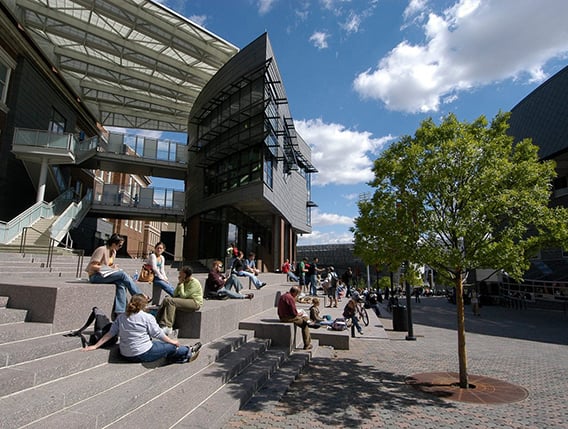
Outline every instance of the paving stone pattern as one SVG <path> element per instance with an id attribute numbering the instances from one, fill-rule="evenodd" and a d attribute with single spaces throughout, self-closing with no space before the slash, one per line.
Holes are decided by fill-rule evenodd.
<path id="1" fill-rule="evenodd" d="M 384 324 L 385 338 L 363 336 L 351 340 L 351 350 L 334 350 L 329 357 L 316 357 L 281 399 L 271 400 L 263 395 L 263 402 L 252 400 L 231 419 L 226 428 L 316 428 L 333 427 L 368 428 L 568 428 L 568 315 L 559 312 L 509 309 L 497 306 L 483 306 L 480 317 L 474 317 L 468 307 L 466 317 L 466 342 L 469 374 L 495 378 L 524 387 L 530 392 L 528 398 L 519 402 L 495 405 L 483 405 L 448 401 L 414 389 L 405 384 L 406 377 L 419 373 L 444 371 L 459 372 L 458 360 L 455 307 L 442 297 L 422 298 L 421 304 L 411 303 L 416 341 L 405 341 L 406 332 L 393 332 L 389 313 L 383 308 L 380 322 L 373 314 L 371 324 Z"/>

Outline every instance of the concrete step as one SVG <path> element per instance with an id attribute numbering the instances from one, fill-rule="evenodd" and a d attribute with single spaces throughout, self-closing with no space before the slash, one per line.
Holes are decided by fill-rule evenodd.
<path id="1" fill-rule="evenodd" d="M 3 344 L 20 340 L 46 336 L 52 334 L 52 325 L 48 323 L 21 322 L 19 323 L 15 323 L 4 325 L 0 325 L 0 344 Z"/>
<path id="2" fill-rule="evenodd" d="M 204 346 L 198 359 L 188 364 L 160 366 L 161 362 L 148 364 L 127 364 L 122 359 L 114 361 L 108 357 L 112 355 L 110 351 L 98 350 L 90 353 L 103 355 L 110 359 L 108 363 L 57 380 L 34 388 L 8 395 L 0 399 L 0 408 L 11 411 L 0 416 L 0 427 L 19 427 L 26 424 L 32 427 L 52 428 L 69 427 L 96 428 L 106 426 L 120 419 L 125 422 L 124 417 L 151 409 L 155 420 L 164 417 L 163 410 L 153 405 L 154 401 L 167 395 L 167 410 L 169 415 L 171 408 L 183 410 L 186 405 L 187 391 L 192 391 L 192 397 L 198 398 L 200 394 L 205 394 L 197 403 L 204 400 L 233 375 L 232 371 L 242 366 L 246 359 L 236 357 L 248 350 L 250 355 L 257 354 L 258 342 L 247 343 L 241 340 L 247 336 L 240 335 L 224 339 L 218 343 Z M 180 394 L 176 389 L 183 385 L 184 407 L 171 406 L 179 403 Z M 204 392 L 194 384 L 197 378 L 201 379 L 199 386 L 204 386 Z M 140 427 L 149 427 L 146 421 Z M 164 427 L 163 421 L 158 427 Z M 211 367 L 217 368 L 212 372 Z M 240 344 L 239 349 L 233 351 Z"/>
<path id="3" fill-rule="evenodd" d="M 272 382 L 271 377 L 286 360 L 287 353 L 286 349 L 269 350 L 238 376 L 231 380 L 196 408 L 187 413 L 185 417 L 178 422 L 174 427 L 202 428 L 206 429 L 215 428 L 223 428 L 233 415 L 262 387 L 269 381 Z"/>
<path id="4" fill-rule="evenodd" d="M 266 358 L 270 353 L 266 351 L 269 341 L 254 339 L 213 364 L 174 386 L 171 390 L 155 396 L 152 400 L 116 421 L 107 427 L 113 428 L 130 427 L 171 427 L 194 412 L 203 407 L 216 397 L 217 393 L 231 383 L 240 373 L 247 374 L 259 382 L 267 375 L 262 371 L 262 377 L 256 376 L 252 377 L 250 373 L 251 368 L 264 368 Z M 250 398 L 251 393 L 234 384 L 231 391 L 236 408 Z M 215 417 L 208 415 L 202 422 L 210 424 Z M 182 397 L 183 406 L 176 407 L 171 405 L 179 402 Z M 274 358 L 270 358 L 271 363 L 270 368 L 275 368 Z M 283 359 L 284 352 L 280 350 L 279 356 Z M 235 409 L 235 405 L 231 404 L 230 409 Z"/>
<path id="5" fill-rule="evenodd" d="M 24 322 L 26 318 L 28 312 L 27 310 L 6 308 L 4 306 L 0 308 L 0 325 Z"/>
<path id="6" fill-rule="evenodd" d="M 8 342 L 0 345 L 0 367 L 10 366 L 61 353 L 81 347 L 81 343 L 79 337 L 65 337 L 60 333 L 50 335 L 40 336 L 36 338 L 20 339 L 16 341 Z M 26 322 L 16 326 L 33 325 L 37 325 L 32 323 Z M 4 339 L 1 333 L 0 338 Z"/>
<path id="7" fill-rule="evenodd" d="M 65 352 L 14 365 L 8 367 L 0 368 L 0 396 L 5 396 L 10 394 L 28 389 L 65 377 L 88 370 L 101 365 L 107 364 L 109 360 L 116 360 L 117 356 L 112 356 L 113 353 L 106 355 L 103 353 L 85 353 L 79 347 L 70 351 Z"/>

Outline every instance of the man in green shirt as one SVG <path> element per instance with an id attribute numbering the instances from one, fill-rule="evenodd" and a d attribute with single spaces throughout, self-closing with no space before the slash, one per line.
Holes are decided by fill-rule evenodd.
<path id="1" fill-rule="evenodd" d="M 203 303 L 203 292 L 202 287 L 199 281 L 192 277 L 192 269 L 186 265 L 180 269 L 178 277 L 179 282 L 174 291 L 173 297 L 168 296 L 164 298 L 156 316 L 158 323 L 166 335 L 171 335 L 175 318 L 176 309 L 189 312 L 199 310 Z"/>

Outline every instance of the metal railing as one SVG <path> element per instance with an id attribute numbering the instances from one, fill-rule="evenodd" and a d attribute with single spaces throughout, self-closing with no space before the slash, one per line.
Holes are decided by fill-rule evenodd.
<path id="1" fill-rule="evenodd" d="M 51 271 L 53 262 L 53 257 L 55 248 L 62 244 L 62 248 L 72 252 L 77 255 L 76 277 L 80 279 L 85 253 L 83 249 L 76 250 L 66 246 L 67 244 L 53 238 L 49 235 L 32 227 L 24 227 L 21 236 L 19 252 L 23 255 L 25 255 L 27 250 L 32 248 L 27 243 L 28 233 L 30 230 L 38 233 L 40 237 L 47 237 L 49 245 L 44 248 L 47 250 L 47 259 L 44 267 L 47 268 Z"/>
<path id="2" fill-rule="evenodd" d="M 553 309 L 559 309 L 568 315 L 568 282 L 558 281 L 533 280 L 527 279 L 521 282 L 517 282 L 512 279 L 504 278 L 500 285 L 500 289 L 502 304 L 509 307 L 521 309 L 527 309 L 529 304 L 541 307 Z"/>

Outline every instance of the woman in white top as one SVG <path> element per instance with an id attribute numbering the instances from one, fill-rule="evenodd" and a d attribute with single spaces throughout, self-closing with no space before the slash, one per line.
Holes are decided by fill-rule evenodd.
<path id="1" fill-rule="evenodd" d="M 94 345 L 85 347 L 83 351 L 90 351 L 98 348 L 116 335 L 120 337 L 119 346 L 121 355 L 131 362 L 151 362 L 162 358 L 166 358 L 167 363 L 183 363 L 192 361 L 197 358 L 201 346 L 199 342 L 190 347 L 180 345 L 179 340 L 169 338 L 158 325 L 154 316 L 143 311 L 147 304 L 147 297 L 141 294 L 135 294 L 127 305 L 126 311 L 117 318 L 109 331 Z M 160 341 L 152 341 L 153 337 Z"/>
<path id="2" fill-rule="evenodd" d="M 160 300 L 161 290 L 164 290 L 169 296 L 173 296 L 175 288 L 169 283 L 165 270 L 165 260 L 163 253 L 166 248 L 165 244 L 162 242 L 158 242 L 155 246 L 154 253 L 150 254 L 146 263 L 150 266 L 154 273 L 153 288 L 153 293 L 152 304 L 158 305 Z"/>

